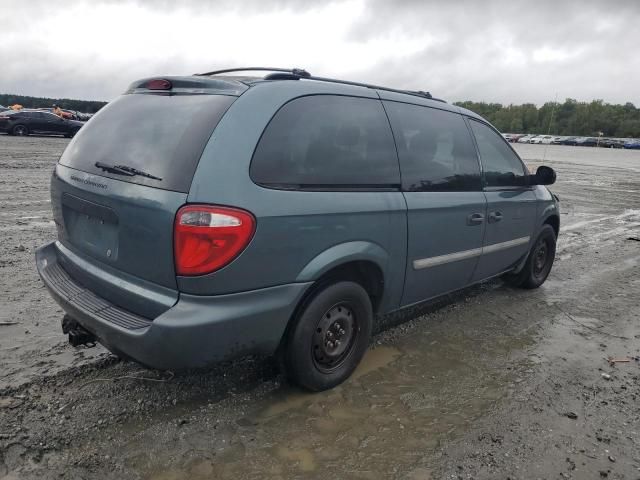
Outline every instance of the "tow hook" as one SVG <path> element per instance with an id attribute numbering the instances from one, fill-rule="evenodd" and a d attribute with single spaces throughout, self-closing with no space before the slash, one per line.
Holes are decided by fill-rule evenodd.
<path id="1" fill-rule="evenodd" d="M 78 347 L 83 345 L 91 348 L 96 346 L 97 340 L 95 336 L 80 325 L 78 322 L 68 315 L 65 315 L 62 320 L 62 329 L 63 333 L 68 335 L 68 339 L 70 344 L 75 347 Z"/>

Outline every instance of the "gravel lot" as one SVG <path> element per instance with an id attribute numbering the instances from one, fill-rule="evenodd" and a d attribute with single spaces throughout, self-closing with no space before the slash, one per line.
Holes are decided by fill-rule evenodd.
<path id="1" fill-rule="evenodd" d="M 640 479 L 640 152 L 573 147 L 516 145 L 520 153 L 533 168 L 543 161 L 558 170 L 558 183 L 551 189 L 561 197 L 561 233 L 556 264 L 546 285 L 535 291 L 520 291 L 494 280 L 387 322 L 395 326 L 378 335 L 354 377 L 343 386 L 321 394 L 307 394 L 287 385 L 269 359 L 245 359 L 208 370 L 177 375 L 146 370 L 135 364 L 117 360 L 101 348 L 75 350 L 68 346 L 58 327 L 62 312 L 47 294 L 34 269 L 33 249 L 54 237 L 48 190 L 50 171 L 68 141 L 60 138 L 17 138 L 1 135 L 0 144 L 0 324 L 0 340 L 0 478 L 173 479 L 305 478 L 496 479 Z M 610 364 L 608 357 L 630 361 Z"/>

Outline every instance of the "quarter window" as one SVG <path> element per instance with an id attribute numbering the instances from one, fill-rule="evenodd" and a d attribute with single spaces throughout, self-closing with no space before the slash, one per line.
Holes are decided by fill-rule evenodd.
<path id="1" fill-rule="evenodd" d="M 396 187 L 400 184 L 399 168 L 392 134 L 382 106 L 378 100 L 330 95 L 316 95 L 295 99 L 281 108 L 267 126 L 256 148 L 250 168 L 250 176 L 256 183 L 277 188 L 309 188 L 336 187 L 341 188 Z"/>
<path id="2" fill-rule="evenodd" d="M 405 191 L 481 191 L 480 170 L 477 155 L 468 129 L 463 118 L 460 114 L 427 107 L 395 102 L 383 102 L 390 118 L 399 154 L 402 176 L 402 186 Z"/>
<path id="3" fill-rule="evenodd" d="M 470 124 L 478 146 L 483 167 L 486 185 L 495 187 L 506 186 L 522 186 L 526 185 L 526 173 L 522 162 L 509 146 L 504 139 L 491 128 L 477 121 L 470 119 Z"/>

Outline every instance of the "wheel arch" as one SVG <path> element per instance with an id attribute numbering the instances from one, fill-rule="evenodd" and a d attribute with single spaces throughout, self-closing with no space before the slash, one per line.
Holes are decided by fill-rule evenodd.
<path id="1" fill-rule="evenodd" d="M 363 255 L 361 249 L 359 254 L 354 251 L 349 255 L 342 257 L 337 256 L 349 245 L 344 244 L 333 247 L 314 258 L 301 272 L 298 278 L 302 281 L 308 281 L 312 282 L 299 300 L 288 321 L 275 354 L 280 358 L 296 318 L 318 291 L 326 286 L 339 281 L 352 281 L 362 286 L 368 294 L 371 301 L 374 318 L 384 301 L 385 287 L 384 271 L 380 263 L 380 257 L 373 255 Z M 382 247 L 376 246 L 383 253 Z M 356 243 L 368 243 L 366 242 L 352 242 Z"/>
<path id="2" fill-rule="evenodd" d="M 545 218 L 542 225 L 550 225 L 554 230 L 556 237 L 557 238 L 559 234 L 560 224 L 560 219 L 558 215 L 554 213 L 555 214 L 551 214 Z"/>
<path id="3" fill-rule="evenodd" d="M 538 229 L 535 233 L 533 237 L 531 237 L 531 242 L 529 246 L 529 249 L 524 257 L 520 261 L 513 271 L 517 274 L 523 269 L 529 256 L 531 248 L 535 239 L 539 234 L 541 229 L 546 225 L 552 226 L 557 240 L 559 232 L 560 224 L 560 220 L 559 216 L 555 211 L 555 205 L 553 208 L 549 208 L 544 212 L 548 214 L 543 218 L 543 219 Z"/>
<path id="4" fill-rule="evenodd" d="M 385 271 L 390 255 L 380 246 L 372 242 L 360 241 L 354 241 L 335 245 L 320 253 L 304 266 L 296 278 L 296 282 L 313 282 L 303 297 L 302 302 L 319 287 L 330 281 L 342 280 L 350 280 L 355 281 L 363 286 L 371 298 L 375 313 L 380 307 L 385 290 Z"/>

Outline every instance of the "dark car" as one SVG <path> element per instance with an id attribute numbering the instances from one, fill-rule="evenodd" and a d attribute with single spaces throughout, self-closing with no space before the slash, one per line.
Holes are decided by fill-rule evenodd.
<path id="1" fill-rule="evenodd" d="M 593 147 L 597 146 L 599 141 L 598 138 L 592 137 L 581 137 L 577 139 L 576 138 L 575 145 L 578 146 L 584 146 Z"/>
<path id="2" fill-rule="evenodd" d="M 12 135 L 22 136 L 32 134 L 48 134 L 63 135 L 68 138 L 73 137 L 84 124 L 78 121 L 63 119 L 54 114 L 44 111 L 20 110 L 22 111 L 4 112 L 0 113 L 0 130 Z"/>
<path id="3" fill-rule="evenodd" d="M 51 180 L 51 202 L 58 238 L 36 251 L 36 264 L 44 283 L 67 314 L 62 324 L 73 345 L 98 341 L 117 354 L 159 369 L 198 367 L 243 354 L 278 354 L 291 380 L 309 389 L 323 390 L 341 383 L 353 372 L 365 352 L 380 317 L 499 275 L 522 288 L 536 288 L 545 281 L 552 267 L 560 220 L 557 198 L 544 186 L 555 182 L 555 172 L 545 165 L 531 176 L 519 156 L 494 127 L 476 113 L 433 99 L 432 95 L 315 77 L 302 70 L 281 70 L 263 77 L 226 77 L 215 71 L 197 76 L 144 79 L 133 83 L 127 91 L 99 111 L 70 143 L 57 164 Z"/>
<path id="4" fill-rule="evenodd" d="M 624 140 L 618 139 L 605 138 L 600 140 L 599 145 L 600 147 L 607 148 L 620 148 L 620 149 L 624 147 Z"/>
<path id="5" fill-rule="evenodd" d="M 575 146 L 576 144 L 576 142 L 579 137 L 571 136 L 570 136 L 561 140 L 558 144 L 566 145 L 570 145 Z"/>

